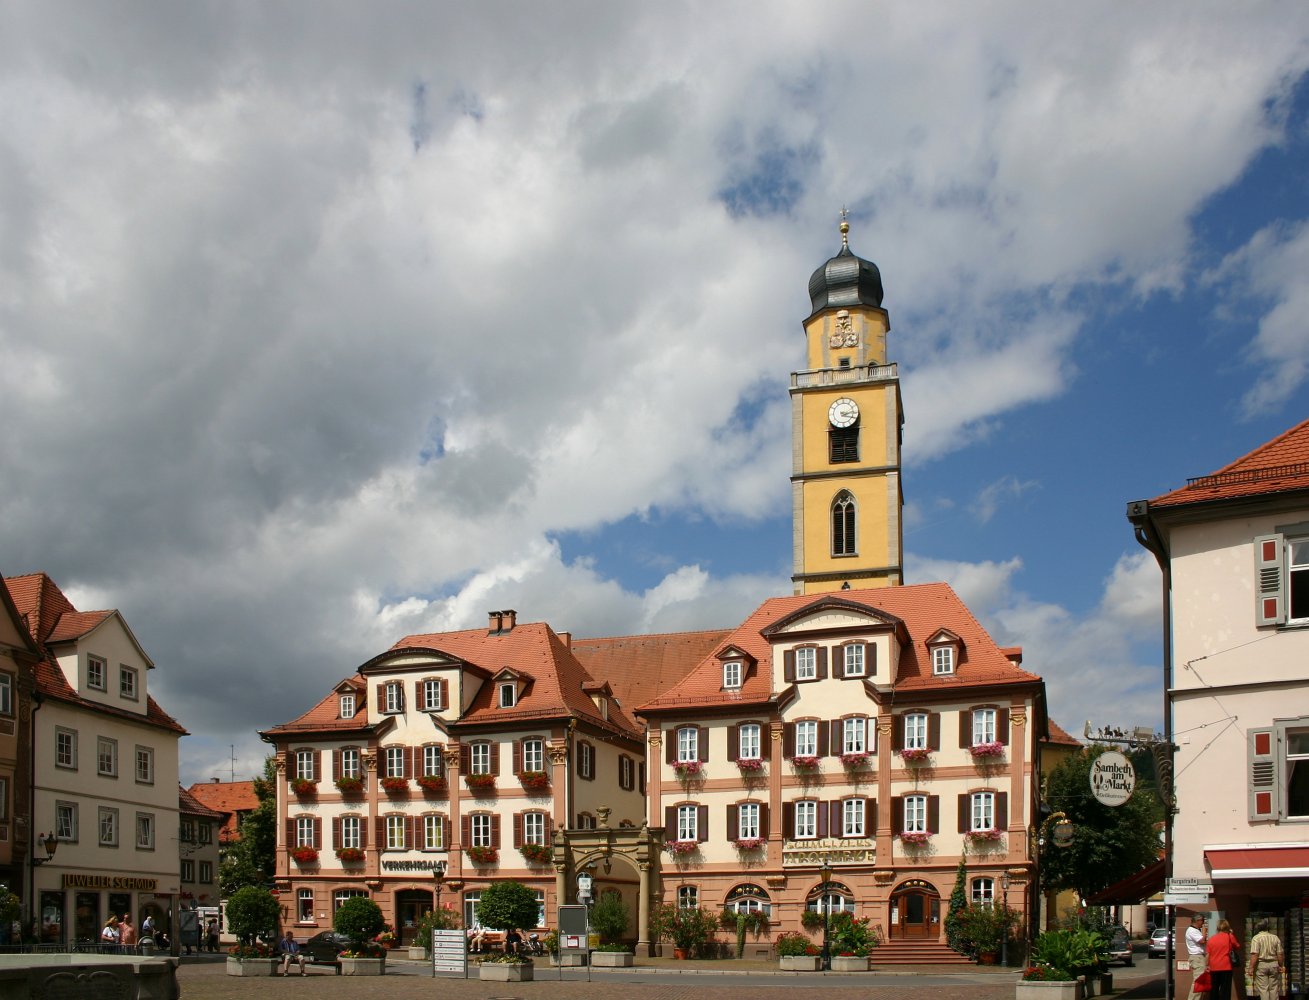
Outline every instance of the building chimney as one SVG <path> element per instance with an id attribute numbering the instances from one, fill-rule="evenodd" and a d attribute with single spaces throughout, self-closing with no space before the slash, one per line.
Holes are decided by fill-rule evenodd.
<path id="1" fill-rule="evenodd" d="M 570 650 L 572 645 L 572 633 L 568 631 L 558 633 L 558 634 L 565 647 Z"/>
<path id="2" fill-rule="evenodd" d="M 211 778 L 212 783 L 220 783 L 220 778 L 215 776 Z"/>
<path id="3" fill-rule="evenodd" d="M 516 611 L 512 609 L 507 609 L 499 613 L 502 615 L 502 631 L 507 632 L 511 631 L 515 628 L 516 622 Z"/>
<path id="4" fill-rule="evenodd" d="M 488 617 L 488 634 L 495 635 L 501 631 L 502 623 L 502 612 L 496 611 L 491 611 Z"/>

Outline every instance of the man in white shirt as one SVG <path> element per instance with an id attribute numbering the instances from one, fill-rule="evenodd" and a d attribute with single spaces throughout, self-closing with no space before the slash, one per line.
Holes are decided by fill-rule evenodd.
<path id="1" fill-rule="evenodd" d="M 1191 918 L 1191 923 L 1185 934 L 1185 938 L 1192 978 L 1188 1000 L 1195 1000 L 1208 994 L 1195 990 L 1195 981 L 1206 969 L 1206 945 L 1207 937 L 1205 931 L 1206 917 L 1202 914 L 1194 914 Z"/>

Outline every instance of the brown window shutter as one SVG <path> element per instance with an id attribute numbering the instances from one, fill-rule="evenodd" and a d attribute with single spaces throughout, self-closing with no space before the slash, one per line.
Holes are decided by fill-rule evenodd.
<path id="1" fill-rule="evenodd" d="M 973 710 L 962 710 L 959 714 L 959 748 L 969 748 L 972 744 L 972 728 Z"/>
<path id="2" fill-rule="evenodd" d="M 313 821 L 313 846 L 317 849 L 322 849 L 322 819 L 316 816 Z"/>
<path id="3" fill-rule="evenodd" d="M 727 730 L 727 740 L 728 744 L 727 755 L 727 760 L 732 763 L 739 759 L 739 725 L 730 725 Z"/>
<path id="4" fill-rule="evenodd" d="M 490 741 L 489 745 L 490 749 L 490 773 L 495 776 L 499 776 L 500 772 L 500 766 L 499 741 Z"/>
<path id="5" fill-rule="evenodd" d="M 817 835 L 818 839 L 823 839 L 829 836 L 830 831 L 829 822 L 829 813 L 828 804 L 820 800 L 817 803 L 816 813 Z"/>
<path id="6" fill-rule="evenodd" d="M 466 775 L 471 773 L 471 761 L 470 763 L 471 751 L 469 745 L 465 744 L 461 744 L 459 748 L 459 775 Z"/>
<path id="7" fill-rule="evenodd" d="M 840 756 L 844 750 L 844 739 L 846 720 L 842 719 L 836 721 L 830 728 L 830 753 L 834 756 Z"/>
<path id="8" fill-rule="evenodd" d="M 870 678 L 876 676 L 877 670 L 877 645 L 867 642 L 864 647 L 865 675 Z"/>
<path id="9" fill-rule="evenodd" d="M 294 819 L 288 818 L 285 822 L 285 834 L 284 841 L 287 848 L 296 846 L 296 824 Z"/>
<path id="10" fill-rule="evenodd" d="M 449 708 L 449 683 L 447 679 L 440 679 L 439 685 L 441 704 L 442 709 Z"/>
<path id="11" fill-rule="evenodd" d="M 792 684 L 795 680 L 795 653 L 793 649 L 788 649 L 783 653 L 784 671 L 784 681 Z"/>
<path id="12" fill-rule="evenodd" d="M 830 754 L 831 728 L 830 723 L 826 720 L 822 720 L 818 722 L 817 744 L 816 748 L 818 756 L 825 756 Z"/>
<path id="13" fill-rule="evenodd" d="M 491 815 L 491 829 L 492 847 L 499 849 L 501 841 L 501 819 L 500 814 L 496 813 Z"/>
<path id="14" fill-rule="evenodd" d="M 784 839 L 790 840 L 794 839 L 795 825 L 795 803 L 787 803 L 783 805 L 783 835 Z"/>
<path id="15" fill-rule="evenodd" d="M 465 815 L 461 817 L 461 845 L 466 848 L 472 844 L 471 825 L 471 816 Z"/>
<path id="16" fill-rule="evenodd" d="M 904 738 L 905 720 L 903 715 L 897 715 L 892 717 L 892 743 L 891 752 L 897 753 L 904 748 Z"/>
<path id="17" fill-rule="evenodd" d="M 706 842 L 708 839 L 708 805 L 699 805 L 697 808 L 697 838 L 699 842 Z"/>
<path id="18" fill-rule="evenodd" d="M 769 818 L 769 807 L 767 803 L 761 803 L 759 809 L 759 830 L 761 838 L 767 838 L 770 832 L 768 820 Z"/>
<path id="19" fill-rule="evenodd" d="M 816 679 L 820 680 L 828 678 L 828 651 L 826 647 L 818 647 L 816 651 Z"/>
<path id="20" fill-rule="evenodd" d="M 647 790 L 646 767 L 645 763 L 641 762 L 638 766 L 638 789 L 641 795 L 645 795 Z"/>
<path id="21" fill-rule="evenodd" d="M 676 807 L 668 805 L 665 809 L 665 840 L 670 841 L 677 839 L 677 826 Z"/>
<path id="22" fill-rule="evenodd" d="M 449 851 L 451 840 L 451 822 L 448 816 L 441 817 L 442 829 L 442 844 L 445 849 Z"/>
<path id="23" fill-rule="evenodd" d="M 939 752 L 941 748 L 941 720 L 940 713 L 934 712 L 928 713 L 928 746 L 931 751 Z"/>
<path id="24" fill-rule="evenodd" d="M 414 695 L 413 702 L 416 710 L 421 710 L 427 707 L 423 700 L 423 680 L 416 680 L 414 683 Z"/>
<path id="25" fill-rule="evenodd" d="M 739 820 L 739 806 L 734 804 L 729 804 L 727 807 L 726 830 L 728 839 L 737 839 L 741 836 Z"/>
<path id="26" fill-rule="evenodd" d="M 513 820 L 513 846 L 520 849 L 523 845 L 523 830 L 524 822 L 522 813 L 514 813 L 512 818 Z"/>
<path id="27" fill-rule="evenodd" d="M 933 834 L 940 832 L 939 811 L 939 796 L 929 795 L 927 805 L 927 817 L 928 833 Z"/>
<path id="28" fill-rule="evenodd" d="M 553 832 L 552 817 L 550 813 L 545 813 L 544 816 L 543 827 L 545 834 L 547 844 L 551 842 L 553 837 Z"/>
<path id="29" fill-rule="evenodd" d="M 340 848 L 342 841 L 342 822 L 340 817 L 333 817 L 331 829 L 332 831 L 332 840 L 334 847 Z"/>
<path id="30" fill-rule="evenodd" d="M 879 727 L 877 718 L 873 717 L 868 719 L 867 743 L 870 753 L 877 754 L 879 751 Z"/>
<path id="31" fill-rule="evenodd" d="M 1009 709 L 1002 707 L 997 709 L 996 728 L 996 735 L 997 741 L 1007 746 L 1009 743 Z"/>
<path id="32" fill-rule="evenodd" d="M 878 803 L 876 799 L 868 800 L 866 819 L 866 823 L 869 836 L 875 836 L 878 829 L 877 823 L 878 809 Z"/>
<path id="33" fill-rule="evenodd" d="M 336 749 L 332 751 L 332 778 L 334 781 L 341 776 L 341 758 L 342 754 L 340 749 Z"/>
<path id="34" fill-rule="evenodd" d="M 1008 816 L 1007 805 L 1008 793 L 1002 792 L 998 792 L 995 798 L 995 825 L 998 830 L 1007 830 L 1008 822 Z"/>
<path id="35" fill-rule="evenodd" d="M 698 758 L 700 762 L 705 763 L 709 762 L 709 731 L 707 727 L 701 726 L 697 728 L 697 744 Z"/>
<path id="36" fill-rule="evenodd" d="M 418 817 L 409 814 L 405 821 L 405 841 L 406 849 L 414 850 L 420 846 L 418 834 L 418 825 L 420 821 Z"/>
<path id="37" fill-rule="evenodd" d="M 512 775 L 518 775 L 522 773 L 522 761 L 523 757 L 522 750 L 522 739 L 513 740 L 512 747 Z"/>
<path id="38" fill-rule="evenodd" d="M 829 829 L 833 837 L 842 837 L 844 834 L 843 817 L 843 801 L 837 800 L 828 803 L 828 809 L 830 817 L 829 822 Z"/>
<path id="39" fill-rule="evenodd" d="M 838 646 L 833 649 L 832 658 L 832 676 L 836 679 L 844 679 L 845 675 L 845 646 Z"/>
<path id="40" fill-rule="evenodd" d="M 380 850 L 385 850 L 387 845 L 386 828 L 386 818 L 378 815 L 375 819 L 375 828 L 377 844 Z"/>
<path id="41" fill-rule="evenodd" d="M 361 819 L 359 826 L 360 849 L 367 849 L 369 840 L 367 830 L 367 822 Z"/>
<path id="42" fill-rule="evenodd" d="M 971 795 L 967 793 L 962 793 L 958 795 L 958 832 L 964 833 L 969 830 L 971 823 Z"/>
<path id="43" fill-rule="evenodd" d="M 783 755 L 787 758 L 795 757 L 796 737 L 795 724 L 792 722 L 783 723 Z"/>
<path id="44" fill-rule="evenodd" d="M 664 732 L 665 746 L 665 762 L 671 765 L 677 760 L 677 729 L 671 729 Z"/>
<path id="45" fill-rule="evenodd" d="M 897 796 L 891 798 L 892 834 L 903 832 L 904 828 L 904 808 L 903 797 Z"/>

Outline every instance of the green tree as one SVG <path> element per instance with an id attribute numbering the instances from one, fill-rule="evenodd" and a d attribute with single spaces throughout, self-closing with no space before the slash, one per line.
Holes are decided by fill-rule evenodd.
<path id="1" fill-rule="evenodd" d="M 630 922 L 628 912 L 620 894 L 612 891 L 603 893 L 593 906 L 590 915 L 590 923 L 599 935 L 602 943 L 618 943 L 627 930 Z"/>
<path id="2" fill-rule="evenodd" d="M 385 929 L 385 921 L 381 910 L 377 903 L 365 896 L 347 898 L 337 910 L 332 925 L 337 932 L 350 938 L 354 951 L 363 951 L 368 943 Z"/>
<path id="3" fill-rule="evenodd" d="M 253 944 L 257 936 L 261 936 L 268 940 L 276 939 L 280 916 L 280 904 L 268 889 L 255 886 L 248 886 L 238 890 L 227 900 L 226 915 L 229 928 L 243 944 Z"/>
<path id="4" fill-rule="evenodd" d="M 521 883 L 514 881 L 495 882 L 482 892 L 476 911 L 478 920 L 483 926 L 496 930 L 520 929 L 536 927 L 539 914 L 539 908 L 535 892 Z"/>
<path id="5" fill-rule="evenodd" d="M 1162 806 L 1149 786 L 1137 788 L 1128 802 L 1118 807 L 1104 806 L 1093 798 L 1090 785 L 1091 763 L 1109 747 L 1092 746 L 1064 759 L 1047 777 L 1045 799 L 1053 810 L 1063 813 L 1075 825 L 1072 843 L 1066 847 L 1044 846 L 1041 857 L 1041 883 L 1046 891 L 1072 889 L 1085 898 L 1157 861 L 1159 845 L 1154 826 L 1162 817 Z"/>
<path id="6" fill-rule="evenodd" d="M 968 906 L 967 887 L 967 872 L 965 856 L 961 855 L 957 870 L 955 883 L 951 893 L 945 925 L 948 946 L 962 954 L 965 950 L 965 942 L 961 924 L 961 916 Z"/>
<path id="7" fill-rule="evenodd" d="M 240 840 L 224 850 L 219 869 L 220 893 L 229 898 L 239 889 L 246 886 L 266 886 L 271 884 L 275 873 L 276 831 L 276 770 L 272 756 L 265 759 L 263 778 L 253 778 L 255 792 L 260 804 L 244 817 L 240 824 Z"/>

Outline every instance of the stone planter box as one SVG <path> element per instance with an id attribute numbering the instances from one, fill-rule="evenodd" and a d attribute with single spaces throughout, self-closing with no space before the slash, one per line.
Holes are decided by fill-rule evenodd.
<path id="1" fill-rule="evenodd" d="M 380 976 L 384 975 L 385 958 L 353 958 L 342 957 L 339 959 L 342 976 Z"/>
<path id="2" fill-rule="evenodd" d="M 1084 1000 L 1081 981 L 1058 982 L 1019 981 L 1016 985 L 1016 1000 Z"/>
<path id="3" fill-rule="evenodd" d="M 274 975 L 278 964 L 278 959 L 263 958 L 241 959 L 229 956 L 226 960 L 226 972 L 227 976 L 250 977 L 268 977 Z"/>
<path id="4" fill-rule="evenodd" d="M 629 952 L 615 952 L 591 951 L 591 963 L 593 967 L 625 968 L 634 966 L 634 955 Z"/>
<path id="5" fill-rule="evenodd" d="M 838 956 L 831 957 L 831 967 L 833 972 L 866 972 L 869 968 L 869 958 L 865 956 Z"/>
<path id="6" fill-rule="evenodd" d="M 409 946 L 408 951 L 408 957 L 410 960 L 421 961 L 428 959 L 427 949 L 421 946 Z"/>
<path id="7" fill-rule="evenodd" d="M 564 953 L 551 957 L 551 964 L 556 967 L 580 967 L 586 965 L 586 955 L 578 953 Z"/>
<path id="8" fill-rule="evenodd" d="M 782 971 L 818 971 L 821 961 L 821 956 L 780 956 L 780 967 Z"/>
<path id="9" fill-rule="evenodd" d="M 479 965 L 479 979 L 483 981 L 504 982 L 525 982 L 534 980 L 534 966 L 530 964 L 510 964 L 497 962 Z"/>

